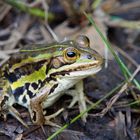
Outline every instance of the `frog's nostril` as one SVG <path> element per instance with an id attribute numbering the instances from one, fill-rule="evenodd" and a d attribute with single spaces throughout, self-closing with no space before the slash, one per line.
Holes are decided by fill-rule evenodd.
<path id="1" fill-rule="evenodd" d="M 87 58 L 90 59 L 93 57 L 91 55 L 87 55 Z"/>

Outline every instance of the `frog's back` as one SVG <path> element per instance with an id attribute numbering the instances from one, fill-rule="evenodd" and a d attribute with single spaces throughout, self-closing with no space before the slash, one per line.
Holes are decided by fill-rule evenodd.
<path id="1" fill-rule="evenodd" d="M 8 61 L 3 64 L 0 69 L 0 89 L 1 91 L 5 91 L 9 94 L 13 96 L 13 94 L 17 103 L 24 105 L 24 103 L 27 103 L 27 99 L 29 99 L 35 96 L 35 92 L 44 85 L 43 81 L 46 76 L 46 68 L 49 61 L 48 57 L 47 59 L 41 58 L 35 58 L 39 56 L 39 54 L 45 54 L 45 51 L 44 51 L 40 53 L 40 51 L 31 52 L 29 51 L 23 51 L 25 52 L 20 51 L 20 52 L 13 54 Z M 22 102 L 21 100 L 22 98 Z"/>
<path id="2" fill-rule="evenodd" d="M 49 62 L 50 62 L 54 52 L 62 52 L 58 50 L 61 48 L 59 47 L 64 47 L 68 46 L 62 43 L 58 44 L 59 43 L 54 43 L 48 46 L 43 44 L 37 45 L 39 44 L 33 45 L 28 45 L 23 48 L 18 52 L 12 55 L 8 61 L 0 68 L 0 79 L 4 78 L 5 80 L 5 77 L 10 84 L 11 85 L 13 85 L 13 83 L 22 83 L 21 85 L 23 86 L 26 82 L 27 80 L 31 81 L 31 77 L 32 78 L 34 82 L 40 81 L 45 78 L 47 74 L 47 70 L 49 70 Z M 15 85 L 13 89 L 15 90 L 19 85 Z M 34 78 L 38 76 L 42 78 L 40 79 Z M 58 55 L 60 54 L 55 53 Z M 41 82 L 37 82 L 39 83 Z M 35 85 L 34 83 L 33 85 Z M 49 47 L 50 46 L 52 47 Z"/>

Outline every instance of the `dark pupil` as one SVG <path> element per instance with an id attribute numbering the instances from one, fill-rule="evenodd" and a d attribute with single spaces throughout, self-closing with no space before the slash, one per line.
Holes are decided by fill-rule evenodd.
<path id="1" fill-rule="evenodd" d="M 75 57 L 76 55 L 76 53 L 74 52 L 67 52 L 67 56 L 70 57 Z"/>

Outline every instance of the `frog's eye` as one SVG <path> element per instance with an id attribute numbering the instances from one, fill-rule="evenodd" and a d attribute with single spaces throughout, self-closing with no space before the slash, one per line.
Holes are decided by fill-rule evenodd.
<path id="1" fill-rule="evenodd" d="M 69 48 L 65 49 L 63 53 L 64 53 L 64 57 L 65 61 L 69 62 L 73 62 L 76 61 L 77 57 L 78 59 L 80 55 L 77 49 L 73 48 Z"/>
<path id="2" fill-rule="evenodd" d="M 77 37 L 76 40 L 76 41 L 80 47 L 90 47 L 90 41 L 88 37 L 84 35 L 81 35 Z"/>
<path id="3" fill-rule="evenodd" d="M 76 53 L 73 51 L 69 52 L 67 52 L 67 57 L 72 58 L 76 56 Z"/>

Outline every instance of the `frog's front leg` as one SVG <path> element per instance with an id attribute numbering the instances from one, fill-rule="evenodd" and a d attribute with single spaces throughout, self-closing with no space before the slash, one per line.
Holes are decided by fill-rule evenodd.
<path id="1" fill-rule="evenodd" d="M 87 108 L 87 107 L 86 103 L 88 99 L 85 97 L 83 90 L 84 90 L 83 87 L 83 80 L 79 81 L 75 86 L 75 90 L 70 90 L 66 91 L 66 95 L 67 94 L 73 97 L 73 98 L 69 106 L 69 108 L 73 107 L 75 103 L 77 103 L 78 101 L 79 107 L 79 111 L 82 112 L 86 110 Z M 85 123 L 86 122 L 87 114 L 86 112 L 82 117 L 82 119 Z"/>

